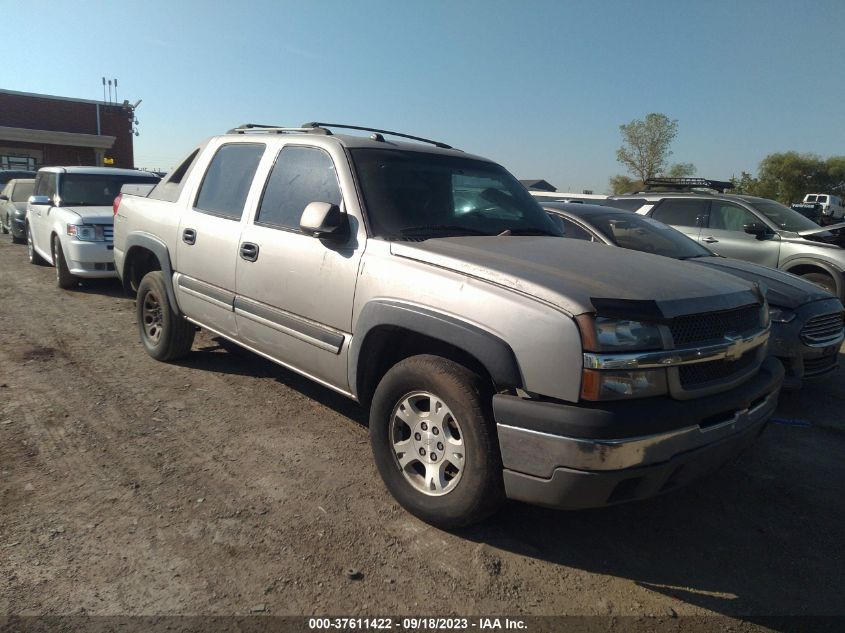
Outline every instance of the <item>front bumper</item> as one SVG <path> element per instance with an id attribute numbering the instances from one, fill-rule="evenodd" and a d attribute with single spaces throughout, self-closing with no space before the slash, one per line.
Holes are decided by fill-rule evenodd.
<path id="1" fill-rule="evenodd" d="M 21 239 L 25 239 L 25 215 L 23 214 L 19 215 L 15 214 L 11 219 L 10 226 L 10 231 L 12 235 L 16 238 Z"/>
<path id="2" fill-rule="evenodd" d="M 669 398 L 650 398 L 637 401 L 605 403 L 599 405 L 570 405 L 521 399 L 513 396 L 496 395 L 493 402 L 504 469 L 503 473 L 507 497 L 554 508 L 576 509 L 595 507 L 650 497 L 676 488 L 718 467 L 739 453 L 756 438 L 775 409 L 784 371 L 777 359 L 767 358 L 756 376 L 732 390 L 683 403 Z"/>
<path id="3" fill-rule="evenodd" d="M 808 345 L 802 337 L 802 331 L 810 320 L 814 318 L 842 311 L 842 306 L 838 299 L 831 298 L 804 304 L 794 311 L 796 317 L 788 323 L 772 322 L 769 352 L 775 356 L 783 363 L 786 370 L 784 388 L 795 389 L 801 386 L 804 379 L 825 374 L 836 369 L 838 365 L 838 354 L 843 337 L 820 344 Z"/>
<path id="4" fill-rule="evenodd" d="M 74 239 L 69 239 L 62 243 L 65 257 L 70 273 L 76 276 L 86 278 L 109 278 L 117 276 L 114 265 L 113 244 L 109 242 L 85 242 Z"/>

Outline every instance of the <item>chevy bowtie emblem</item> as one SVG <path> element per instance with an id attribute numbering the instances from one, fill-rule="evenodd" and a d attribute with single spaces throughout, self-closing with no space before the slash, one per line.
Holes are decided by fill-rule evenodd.
<path id="1" fill-rule="evenodd" d="M 737 361 L 741 356 L 743 351 L 743 347 L 741 344 L 743 337 L 737 334 L 724 334 L 724 339 L 730 343 L 725 352 L 725 360 L 730 361 Z"/>

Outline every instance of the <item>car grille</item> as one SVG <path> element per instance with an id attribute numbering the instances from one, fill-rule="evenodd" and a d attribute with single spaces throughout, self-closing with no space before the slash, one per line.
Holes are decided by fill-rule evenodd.
<path id="1" fill-rule="evenodd" d="M 710 341 L 721 341 L 727 333 L 743 334 L 760 329 L 760 306 L 756 304 L 749 306 L 717 312 L 676 317 L 672 322 L 670 328 L 676 347 Z"/>
<path id="2" fill-rule="evenodd" d="M 809 320 L 801 330 L 801 337 L 804 343 L 810 346 L 823 346 L 836 340 L 842 333 L 845 326 L 845 322 L 843 322 L 843 312 L 818 316 Z"/>
<path id="3" fill-rule="evenodd" d="M 835 367 L 837 363 L 837 355 L 836 353 L 814 359 L 804 359 L 804 376 L 810 376 L 827 371 Z"/>
<path id="4" fill-rule="evenodd" d="M 103 233 L 105 241 L 109 242 L 113 242 L 113 225 L 103 225 Z"/>
<path id="5" fill-rule="evenodd" d="M 735 361 L 722 360 L 679 366 L 679 379 L 683 389 L 700 388 L 712 383 L 729 381 L 752 368 L 757 362 L 758 357 L 757 348 L 748 352 Z"/>

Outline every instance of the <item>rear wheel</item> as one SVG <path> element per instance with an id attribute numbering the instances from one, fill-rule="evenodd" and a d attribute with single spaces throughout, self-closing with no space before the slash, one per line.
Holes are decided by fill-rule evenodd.
<path id="1" fill-rule="evenodd" d="M 492 391 L 482 378 L 465 367 L 442 357 L 420 355 L 403 360 L 388 371 L 378 386 L 373 397 L 370 420 L 370 439 L 377 467 L 389 491 L 405 509 L 425 521 L 442 528 L 455 529 L 482 520 L 497 509 L 504 497 L 501 461 L 491 407 Z"/>
<path id="2" fill-rule="evenodd" d="M 54 235 L 52 242 L 52 250 L 58 288 L 69 289 L 75 288 L 78 284 L 78 278 L 69 271 L 62 249 L 60 239 Z"/>
<path id="3" fill-rule="evenodd" d="M 835 281 L 831 276 L 824 273 L 808 273 L 801 276 L 802 278 L 823 288 L 835 296 L 838 296 Z"/>
<path id="4" fill-rule="evenodd" d="M 46 264 L 45 260 L 35 251 L 31 230 L 28 223 L 26 226 L 26 237 L 28 256 L 30 263 L 34 265 L 42 265 Z"/>
<path id="5" fill-rule="evenodd" d="M 175 312 L 169 302 L 162 271 L 153 271 L 145 275 L 139 284 L 136 302 L 136 315 L 142 344 L 148 353 L 157 360 L 166 361 L 176 360 L 185 356 L 190 352 L 196 331 L 194 325 Z"/>

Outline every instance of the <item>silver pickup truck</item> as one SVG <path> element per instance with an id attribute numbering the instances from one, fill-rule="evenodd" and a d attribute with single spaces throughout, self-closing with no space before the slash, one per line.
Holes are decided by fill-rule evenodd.
<path id="1" fill-rule="evenodd" d="M 497 164 L 424 139 L 386 140 L 406 136 L 374 129 L 369 137 L 334 133 L 345 126 L 314 123 L 296 129 L 246 125 L 202 143 L 145 197 L 123 193 L 115 220 L 115 266 L 126 288 L 135 294 L 142 346 L 155 358 L 166 361 L 189 354 L 197 325 L 370 407 L 370 439 L 377 467 L 388 489 L 407 510 L 433 524 L 452 529 L 484 518 L 506 497 L 553 507 L 576 509 L 640 499 L 669 491 L 724 463 L 756 438 L 774 409 L 783 377 L 783 366 L 766 355 L 770 318 L 762 289 L 735 277 L 657 256 L 562 240 L 558 228 L 512 175 Z"/>

